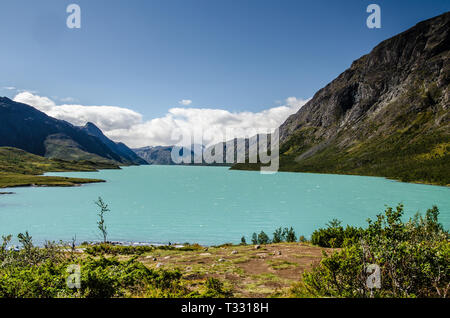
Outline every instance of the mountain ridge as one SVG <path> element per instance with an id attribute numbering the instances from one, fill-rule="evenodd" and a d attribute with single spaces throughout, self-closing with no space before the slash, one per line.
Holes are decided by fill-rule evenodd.
<path id="1" fill-rule="evenodd" d="M 102 141 L 109 149 L 117 154 L 121 157 L 122 162 L 132 164 L 145 165 L 148 163 L 144 159 L 140 158 L 136 153 L 123 143 L 119 142 L 117 143 L 111 140 L 103 134 L 103 133 L 96 125 L 91 122 L 87 122 L 84 126 L 80 128 L 88 134 L 92 136 L 96 137 Z"/>
<path id="2" fill-rule="evenodd" d="M 131 158 L 126 152 L 126 148 L 130 151 L 128 147 L 118 146 L 114 148 L 111 143 L 115 143 L 109 139 L 100 132 L 101 136 L 95 136 L 94 132 L 89 132 L 82 128 L 75 126 L 68 122 L 51 117 L 31 106 L 21 103 L 16 102 L 6 97 L 0 97 L 0 116 L 2 125 L 0 125 L 0 147 L 15 147 L 36 155 L 65 160 L 82 160 L 99 161 L 122 164 L 141 164 L 142 160 L 136 156 L 135 161 L 127 159 Z M 122 157 L 125 152 L 126 158 Z"/>
<path id="3" fill-rule="evenodd" d="M 450 62 L 450 11 L 434 18 L 420 22 L 413 27 L 380 43 L 369 53 L 354 61 L 351 66 L 318 92 L 297 113 L 290 116 L 280 127 L 280 171 L 352 174 L 386 177 L 409 182 L 420 182 L 446 185 L 450 184 L 449 166 L 450 138 L 449 94 Z M 258 165 L 236 164 L 233 169 L 256 169 Z"/>

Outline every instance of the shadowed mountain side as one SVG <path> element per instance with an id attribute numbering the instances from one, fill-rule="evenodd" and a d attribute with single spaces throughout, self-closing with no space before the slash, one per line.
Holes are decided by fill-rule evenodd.
<path id="1" fill-rule="evenodd" d="M 92 123 L 88 122 L 85 126 L 81 127 L 81 129 L 90 135 L 96 137 L 102 141 L 109 149 L 120 156 L 121 162 L 130 164 L 134 164 L 138 165 L 147 164 L 147 162 L 141 158 L 134 152 L 124 144 L 120 142 L 118 143 L 115 142 L 106 137 L 100 129 Z"/>
<path id="2" fill-rule="evenodd" d="M 0 146 L 15 147 L 36 155 L 66 160 L 86 160 L 106 162 L 117 164 L 144 164 L 146 163 L 133 153 L 129 148 L 122 144 L 117 144 L 110 140 L 96 127 L 92 123 L 81 128 L 73 125 L 65 121 L 53 118 L 38 110 L 28 105 L 15 102 L 5 97 L 0 97 L 0 117 L 1 121 L 0 130 Z"/>

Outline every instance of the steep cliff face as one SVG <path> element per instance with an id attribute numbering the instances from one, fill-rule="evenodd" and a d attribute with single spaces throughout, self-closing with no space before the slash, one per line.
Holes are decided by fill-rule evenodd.
<path id="1" fill-rule="evenodd" d="M 363 120 L 368 116 L 374 116 L 376 112 L 380 112 L 392 101 L 398 98 L 405 92 L 416 86 L 425 90 L 432 85 L 441 90 L 445 90 L 448 86 L 449 76 L 449 66 L 448 62 L 450 43 L 450 12 L 436 18 L 422 22 L 409 30 L 381 43 L 369 54 L 364 56 L 353 63 L 351 67 L 324 88 L 317 92 L 313 99 L 295 114 L 289 117 L 287 121 L 281 126 L 281 141 L 284 141 L 298 129 L 307 126 L 319 128 L 318 136 L 331 137 L 337 132 Z M 425 106 L 418 99 L 411 103 L 410 108 L 418 111 Z M 434 102 L 448 102 L 448 89 L 446 93 Z"/>
<path id="2" fill-rule="evenodd" d="M 133 150 L 139 157 L 143 159 L 148 163 L 154 165 L 172 165 L 174 164 L 171 158 L 171 152 L 174 146 L 158 146 L 152 147 L 148 146 L 150 147 L 145 147 L 133 149 Z"/>
<path id="3" fill-rule="evenodd" d="M 450 143 L 449 130 L 450 32 L 450 12 L 420 23 L 408 30 L 379 44 L 372 52 L 355 61 L 348 70 L 315 94 L 314 98 L 296 113 L 288 118 L 280 128 L 281 156 L 281 170 L 373 175 L 390 177 L 406 181 L 414 181 L 444 184 L 450 184 L 450 163 L 449 159 Z"/>

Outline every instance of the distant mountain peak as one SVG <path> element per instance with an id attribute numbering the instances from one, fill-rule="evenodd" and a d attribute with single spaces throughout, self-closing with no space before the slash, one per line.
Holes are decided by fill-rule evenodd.
<path id="1" fill-rule="evenodd" d="M 104 136 L 104 135 L 100 128 L 98 128 L 95 124 L 91 122 L 87 122 L 82 128 L 91 134 L 98 136 L 96 137 Z"/>
<path id="2" fill-rule="evenodd" d="M 87 122 L 84 127 L 88 128 L 92 128 L 90 127 L 94 128 L 99 129 L 95 124 L 91 122 Z"/>

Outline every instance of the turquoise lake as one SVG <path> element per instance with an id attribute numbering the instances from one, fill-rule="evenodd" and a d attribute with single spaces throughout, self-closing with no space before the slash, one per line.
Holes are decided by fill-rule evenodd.
<path id="1" fill-rule="evenodd" d="M 271 175 L 263 175 L 258 172 L 233 171 L 223 167 L 155 166 L 139 166 L 95 172 L 50 173 L 46 175 L 56 175 L 104 179 L 108 182 L 67 188 L 14 188 L 1 190 L 16 192 L 10 195 L 0 195 L 0 234 L 16 234 L 28 230 L 35 242 L 42 244 L 45 240 L 68 241 L 76 235 L 77 242 L 101 240 L 96 224 L 97 218 L 97 208 L 94 202 L 100 195 L 112 210 L 105 216 L 110 240 L 127 242 L 172 243 L 196 242 L 207 245 L 219 244 L 229 242 L 238 243 L 244 234 L 250 242 L 251 234 L 262 230 L 271 235 L 276 227 L 293 226 L 297 234 L 309 237 L 313 231 L 334 218 L 342 220 L 344 224 L 364 226 L 368 218 L 373 218 L 384 211 L 385 205 L 394 206 L 401 202 L 405 205 L 405 219 L 419 212 L 423 213 L 434 204 L 441 210 L 440 220 L 448 230 L 450 224 L 450 188 L 396 182 L 382 178 L 299 173 L 279 173 Z"/>

